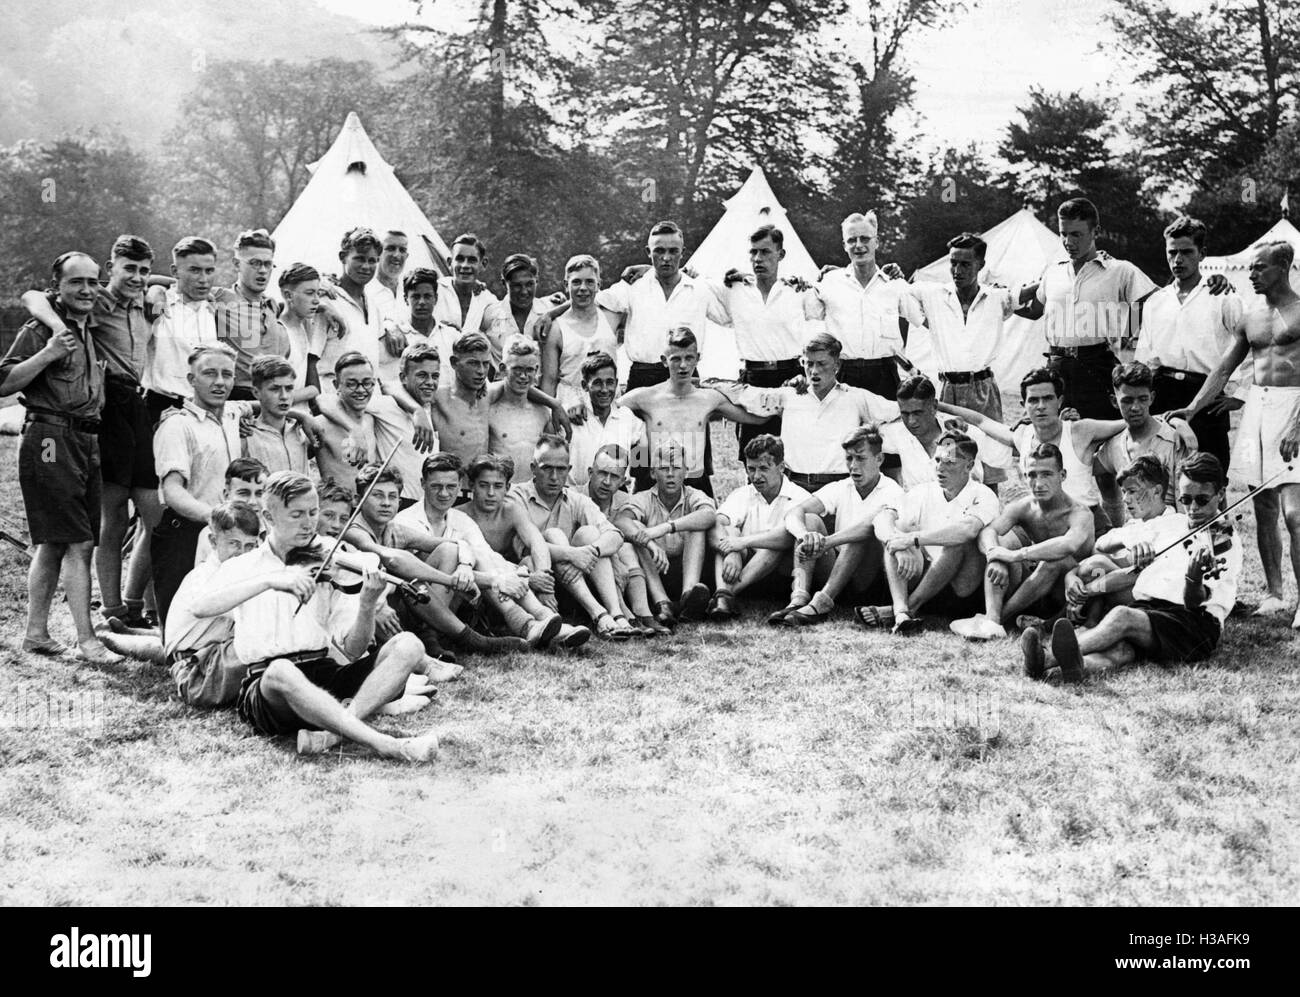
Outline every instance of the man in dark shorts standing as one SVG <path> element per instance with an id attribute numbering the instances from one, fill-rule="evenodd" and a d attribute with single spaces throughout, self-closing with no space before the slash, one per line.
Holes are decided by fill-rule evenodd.
<path id="1" fill-rule="evenodd" d="M 98 436 L 104 399 L 104 371 L 89 329 L 98 290 L 99 266 L 85 253 L 73 252 L 60 256 L 52 266 L 52 282 L 57 294 L 54 307 L 61 323 L 57 330 L 33 319 L 24 325 L 0 364 L 0 394 L 10 395 L 21 391 L 27 411 L 19 453 L 19 477 L 31 538 L 36 547 L 29 572 L 28 615 L 23 650 L 56 656 L 68 649 L 49 635 L 48 618 L 61 573 L 76 631 L 78 660 L 100 664 L 117 660 L 96 637 L 90 617 L 90 567 L 93 550 L 99 539 L 101 508 L 100 458 Z"/>
<path id="2" fill-rule="evenodd" d="M 1025 630 L 1021 642 L 1025 672 L 1032 678 L 1052 678 L 1049 668 L 1055 665 L 1063 682 L 1080 682 L 1085 673 L 1123 667 L 1145 660 L 1166 663 L 1209 659 L 1219 642 L 1223 623 L 1234 604 L 1242 567 L 1242 545 L 1228 532 L 1215 539 L 1212 526 L 1196 537 L 1190 550 L 1180 543 L 1148 563 L 1138 575 L 1132 590 L 1133 604 L 1112 608 L 1095 627 L 1079 635 L 1067 620 L 1058 620 L 1052 631 L 1050 656 L 1045 654 L 1036 630 Z M 1186 459 L 1180 467 L 1177 495 L 1188 530 L 1204 525 L 1218 513 L 1226 485 L 1226 475 L 1218 459 L 1203 450 Z"/>
<path id="3" fill-rule="evenodd" d="M 285 563 L 292 550 L 316 542 L 319 505 L 317 492 L 309 477 L 288 470 L 269 475 L 264 494 L 265 541 L 253 551 L 225 562 L 213 577 L 207 591 L 193 602 L 190 613 L 199 620 L 227 613 L 234 619 L 234 653 L 250 665 L 236 703 L 240 717 L 262 736 L 296 736 L 299 754 L 320 754 L 348 739 L 370 748 L 382 756 L 416 762 L 432 761 L 438 741 L 432 733 L 404 740 L 380 733 L 365 723 L 365 719 L 405 693 L 408 678 L 424 669 L 424 647 L 414 635 L 403 631 L 372 652 L 376 615 L 387 585 L 377 570 L 364 573 L 361 592 L 351 609 L 348 596 L 328 581 L 313 585 L 310 567 Z"/>

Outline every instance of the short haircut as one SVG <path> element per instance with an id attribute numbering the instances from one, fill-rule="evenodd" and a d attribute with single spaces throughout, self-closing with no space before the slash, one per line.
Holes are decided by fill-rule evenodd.
<path id="1" fill-rule="evenodd" d="M 403 485 L 401 473 L 396 467 L 383 467 L 379 464 L 367 464 L 358 471 L 355 480 L 355 485 L 358 498 L 373 484 L 394 484 L 400 491 Z"/>
<path id="2" fill-rule="evenodd" d="M 564 436 L 550 433 L 540 435 L 534 449 L 534 458 L 543 451 L 549 449 L 558 449 L 563 450 L 567 455 L 570 451 L 569 443 Z"/>
<path id="3" fill-rule="evenodd" d="M 972 249 L 977 259 L 985 260 L 987 251 L 987 243 L 978 234 L 970 232 L 963 232 L 947 242 L 947 249 Z"/>
<path id="4" fill-rule="evenodd" d="M 54 261 L 51 267 L 51 285 L 56 289 L 62 278 L 63 272 L 67 264 L 76 258 L 83 258 L 95 265 L 98 271 L 98 264 L 89 254 L 79 251 L 71 251 L 62 254 Z"/>
<path id="5" fill-rule="evenodd" d="M 901 382 L 896 393 L 896 400 L 900 401 L 905 400 L 931 401 L 937 399 L 937 390 L 932 380 L 923 374 L 914 374 Z"/>
<path id="6" fill-rule="evenodd" d="M 356 492 L 339 483 L 332 478 L 328 478 L 322 482 L 318 489 L 318 498 L 320 505 L 331 504 L 346 504 L 350 512 L 355 509 L 356 501 Z"/>
<path id="7" fill-rule="evenodd" d="M 384 236 L 385 242 L 389 236 L 396 236 L 402 238 L 408 238 L 407 234 L 403 231 L 394 229 L 389 229 L 385 231 Z"/>
<path id="8" fill-rule="evenodd" d="M 269 232 L 263 228 L 241 231 L 237 237 L 235 245 L 236 252 L 243 249 L 250 248 L 266 249 L 274 251 L 276 245 Z"/>
<path id="9" fill-rule="evenodd" d="M 340 259 L 352 253 L 370 248 L 377 253 L 382 253 L 382 243 L 373 230 L 365 226 L 353 228 L 343 234 L 340 244 Z"/>
<path id="10" fill-rule="evenodd" d="M 1056 463 L 1059 470 L 1064 470 L 1063 456 L 1059 447 L 1050 443 L 1040 443 L 1028 452 L 1027 458 L 1031 461 L 1038 460 L 1050 460 Z"/>
<path id="11" fill-rule="evenodd" d="M 825 352 L 837 359 L 842 355 L 842 343 L 834 336 L 825 332 L 818 332 L 811 336 L 804 342 L 803 351 L 805 355 L 816 352 Z"/>
<path id="12" fill-rule="evenodd" d="M 187 358 L 188 365 L 192 367 L 205 356 L 211 354 L 217 354 L 235 363 L 237 359 L 237 355 L 234 349 L 224 342 L 206 342 L 194 347 Z"/>
<path id="13" fill-rule="evenodd" d="M 868 226 L 872 237 L 878 236 L 878 221 L 874 211 L 865 214 L 858 212 L 851 213 L 841 222 L 841 230 L 851 225 L 858 224 L 864 224 Z"/>
<path id="14" fill-rule="evenodd" d="M 508 484 L 511 481 L 515 472 L 515 465 L 513 460 L 509 455 L 490 453 L 477 455 L 468 465 L 465 470 L 466 477 L 472 485 L 484 472 L 496 472 L 502 474 Z"/>
<path id="15" fill-rule="evenodd" d="M 676 235 L 684 238 L 682 229 L 676 223 L 669 220 L 663 220 L 655 224 L 650 230 L 649 237 L 661 235 Z"/>
<path id="16" fill-rule="evenodd" d="M 213 532 L 227 532 L 236 531 L 256 538 L 261 533 L 261 521 L 257 510 L 246 502 L 222 502 L 212 508 L 209 518 L 209 526 Z"/>
<path id="17" fill-rule="evenodd" d="M 511 357 L 519 357 L 540 356 L 540 348 L 536 340 L 520 334 L 511 334 L 502 345 L 503 362 Z"/>
<path id="18" fill-rule="evenodd" d="M 960 457 L 973 464 L 978 459 L 978 446 L 972 438 L 964 433 L 953 430 L 949 430 L 943 433 L 936 442 L 936 448 L 946 445 L 953 445 Z"/>
<path id="19" fill-rule="evenodd" d="M 630 455 L 627 450 L 620 445 L 615 443 L 607 443 L 598 448 L 593 455 L 592 462 L 593 467 L 597 458 L 603 455 L 625 465 L 630 463 Z"/>
<path id="20" fill-rule="evenodd" d="M 268 473 L 268 468 L 256 458 L 241 457 L 233 460 L 227 465 L 224 475 L 224 479 L 227 485 L 233 480 L 256 481 L 265 477 Z"/>
<path id="21" fill-rule="evenodd" d="M 581 383 L 585 386 L 603 369 L 610 368 L 614 370 L 616 378 L 618 369 L 617 362 L 614 357 L 603 351 L 589 354 L 581 366 Z"/>
<path id="22" fill-rule="evenodd" d="M 211 241 L 197 236 L 187 236 L 178 241 L 173 248 L 172 255 L 174 260 L 197 255 L 207 255 L 216 256 L 216 248 Z"/>
<path id="23" fill-rule="evenodd" d="M 290 290 L 304 283 L 320 279 L 320 272 L 315 268 L 305 263 L 297 262 L 282 271 L 278 279 L 278 285 L 282 292 Z"/>
<path id="24" fill-rule="evenodd" d="M 1219 459 L 1207 451 L 1201 450 L 1189 456 L 1180 463 L 1178 470 L 1179 475 L 1185 477 L 1194 482 L 1212 484 L 1218 490 L 1222 490 L 1226 485 L 1226 475 Z"/>
<path id="25" fill-rule="evenodd" d="M 1162 462 L 1152 454 L 1144 454 L 1136 457 L 1117 475 L 1117 484 L 1122 486 L 1129 480 L 1138 479 L 1158 488 L 1162 495 L 1168 489 L 1169 483 L 1168 471 Z"/>
<path id="26" fill-rule="evenodd" d="M 667 439 L 662 441 L 655 447 L 653 455 L 653 467 L 663 467 L 674 456 L 678 456 L 684 468 L 685 464 L 685 448 L 679 440 Z"/>
<path id="27" fill-rule="evenodd" d="M 487 337 L 479 331 L 464 332 L 452 344 L 452 357 L 457 357 L 472 353 L 491 351 L 491 344 Z"/>
<path id="28" fill-rule="evenodd" d="M 1058 220 L 1079 221 L 1087 223 L 1095 229 L 1099 223 L 1099 213 L 1094 203 L 1085 198 L 1072 198 L 1063 202 L 1057 209 Z"/>
<path id="29" fill-rule="evenodd" d="M 1275 264 L 1281 265 L 1284 269 L 1289 270 L 1294 261 L 1294 247 L 1287 241 L 1271 241 L 1263 244 L 1256 248 L 1265 250 L 1269 259 Z"/>
<path id="30" fill-rule="evenodd" d="M 1049 368 L 1040 367 L 1029 371 L 1022 379 L 1020 383 L 1020 395 L 1022 402 L 1026 399 L 1028 387 L 1038 384 L 1048 384 L 1052 385 L 1058 398 L 1062 398 L 1064 394 L 1064 381 L 1058 373 Z"/>
<path id="31" fill-rule="evenodd" d="M 438 272 L 429 268 L 415 268 L 404 277 L 402 283 L 403 297 L 408 298 L 420 284 L 429 284 L 434 288 L 435 301 L 438 294 L 440 282 L 440 276 Z"/>
<path id="32" fill-rule="evenodd" d="M 509 255 L 504 261 L 501 268 L 501 277 L 503 281 L 508 281 L 513 274 L 524 269 L 536 278 L 539 272 L 536 260 L 522 252 Z"/>
<path id="33" fill-rule="evenodd" d="M 672 328 L 669 332 L 667 340 L 667 348 L 686 349 L 693 349 L 699 352 L 699 346 L 697 338 L 693 330 L 688 326 L 681 325 Z"/>
<path id="34" fill-rule="evenodd" d="M 599 280 L 601 270 L 600 265 L 594 256 L 587 254 L 579 254 L 570 258 L 566 263 L 564 272 L 566 279 L 573 273 L 579 270 L 589 268 L 595 270 Z"/>
<path id="35" fill-rule="evenodd" d="M 452 472 L 459 475 L 463 469 L 463 464 L 460 457 L 454 453 L 446 451 L 441 451 L 427 456 L 423 462 L 421 474 L 422 479 L 434 473 Z"/>
<path id="36" fill-rule="evenodd" d="M 778 250 L 783 249 L 784 241 L 784 236 L 782 231 L 774 225 L 769 223 L 761 226 L 750 235 L 749 240 L 751 244 L 756 243 L 765 239 L 770 239 L 774 244 Z"/>
<path id="37" fill-rule="evenodd" d="M 1191 238 L 1198 249 L 1204 250 L 1209 232 L 1208 226 L 1202 221 L 1186 215 L 1180 215 L 1163 230 L 1164 239 Z"/>
<path id="38" fill-rule="evenodd" d="M 337 378 L 343 370 L 349 367 L 363 365 L 374 367 L 369 358 L 364 354 L 356 350 L 352 350 L 345 353 L 338 358 L 335 365 L 335 373 Z"/>
<path id="39" fill-rule="evenodd" d="M 131 234 L 122 234 L 117 237 L 110 250 L 110 259 L 120 257 L 130 260 L 140 262 L 154 259 L 154 252 L 148 242 L 143 239 Z"/>
<path id="40" fill-rule="evenodd" d="M 770 456 L 775 464 L 780 464 L 784 463 L 785 451 L 783 441 L 778 437 L 769 433 L 763 433 L 752 438 L 744 447 L 743 456 L 745 460 L 757 460 L 765 456 Z"/>
<path id="41" fill-rule="evenodd" d="M 296 377 L 296 372 L 293 366 L 283 357 L 271 355 L 255 357 L 251 365 L 251 386 L 256 390 L 269 380 L 281 377 Z"/>
<path id="42" fill-rule="evenodd" d="M 467 232 L 457 236 L 453 241 L 451 245 L 467 245 L 475 247 L 479 254 L 480 259 L 484 260 L 488 257 L 488 253 L 486 245 L 475 233 Z"/>
<path id="43" fill-rule="evenodd" d="M 441 364 L 441 357 L 436 347 L 427 342 L 418 341 L 410 344 L 403 351 L 401 358 L 401 373 L 405 375 L 411 366 L 426 362 L 433 362 Z"/>
<path id="44" fill-rule="evenodd" d="M 301 473 L 286 470 L 275 472 L 268 476 L 264 484 L 264 501 L 268 502 L 273 499 L 282 506 L 286 506 L 294 500 L 310 493 L 315 489 L 310 478 Z"/>
<path id="45" fill-rule="evenodd" d="M 878 455 L 883 451 L 883 441 L 878 427 L 872 423 L 867 423 L 858 427 L 847 435 L 841 442 L 843 450 L 857 449 L 865 444 L 873 454 Z"/>
<path id="46" fill-rule="evenodd" d="M 1113 387 L 1117 390 L 1123 385 L 1151 389 L 1154 381 L 1154 374 L 1150 367 L 1144 363 L 1137 361 L 1129 361 L 1116 366 L 1112 371 L 1111 378 Z"/>

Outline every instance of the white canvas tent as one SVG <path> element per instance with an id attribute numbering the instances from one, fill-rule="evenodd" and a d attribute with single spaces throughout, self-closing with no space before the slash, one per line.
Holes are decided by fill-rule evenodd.
<path id="1" fill-rule="evenodd" d="M 372 143 L 355 112 L 350 112 L 335 142 L 321 159 L 309 167 L 312 177 L 273 233 L 278 265 L 305 262 L 325 272 L 337 273 L 339 244 L 343 234 L 353 227 L 364 226 L 374 229 L 381 236 L 389 229 L 407 233 L 410 253 L 408 267 L 432 268 L 446 274 L 450 249 Z"/>
<path id="2" fill-rule="evenodd" d="M 1025 207 L 981 234 L 987 245 L 985 268 L 979 277 L 982 282 L 1000 284 L 1014 290 L 1023 284 L 1036 281 L 1049 263 L 1068 258 L 1058 236 Z M 1047 351 L 1043 319 L 1033 321 L 1013 315 L 1006 323 L 1006 348 L 993 362 L 992 369 L 1000 388 L 1014 388 L 1026 372 L 1044 362 L 1043 354 Z M 911 326 L 906 351 L 907 357 L 933 379 L 937 371 L 929 331 L 923 327 Z M 947 283 L 951 279 L 946 256 L 916 271 L 913 279 Z"/>
<path id="3" fill-rule="evenodd" d="M 724 202 L 724 215 L 690 255 L 686 265 L 701 276 L 721 280 L 729 269 L 748 271 L 749 236 L 762 225 L 773 224 L 782 231 L 786 255 L 779 270 L 783 276 L 798 276 L 810 281 L 816 280 L 818 269 L 769 184 L 762 169 L 756 166 L 739 190 Z M 708 323 L 699 373 L 705 377 L 735 378 L 741 368 L 732 330 Z"/>
<path id="4" fill-rule="evenodd" d="M 1254 250 L 1263 243 L 1282 241 L 1291 244 L 1297 257 L 1291 268 L 1291 281 L 1293 288 L 1300 289 L 1300 232 L 1285 216 L 1242 251 L 1227 256 L 1207 257 L 1202 261 L 1201 269 L 1204 274 L 1220 273 L 1226 276 L 1248 307 L 1259 300 L 1249 282 L 1248 269 Z"/>

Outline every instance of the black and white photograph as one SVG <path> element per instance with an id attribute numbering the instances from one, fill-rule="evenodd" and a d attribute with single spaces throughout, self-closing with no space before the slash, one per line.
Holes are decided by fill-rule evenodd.
<path id="1" fill-rule="evenodd" d="M 22 956 L 45 968 L 109 968 L 138 979 L 181 943 L 75 916 L 93 909 L 301 907 L 863 907 L 1111 909 L 1080 970 L 1250 971 L 1250 934 L 1233 913 L 1184 923 L 1167 908 L 1282 908 L 1300 903 L 1300 238 L 1299 6 L 1287 0 L 185 0 L 2 2 L 0 134 L 0 907 L 74 909 Z"/>

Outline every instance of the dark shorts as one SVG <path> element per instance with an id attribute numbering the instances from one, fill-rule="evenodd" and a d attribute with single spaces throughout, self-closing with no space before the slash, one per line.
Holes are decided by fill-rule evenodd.
<path id="1" fill-rule="evenodd" d="M 35 545 L 46 543 L 65 544 L 99 541 L 101 506 L 101 478 L 98 436 L 68 427 L 39 422 L 28 422 L 24 427 L 19 449 L 19 482 L 25 508 L 31 542 Z"/>
<path id="2" fill-rule="evenodd" d="M 1130 606 L 1147 614 L 1154 642 L 1146 654 L 1149 660 L 1164 663 L 1191 662 L 1204 660 L 1210 657 L 1217 646 L 1221 635 L 1221 626 L 1217 619 L 1201 607 L 1191 612 L 1181 605 L 1161 600 L 1137 600 Z"/>
<path id="3" fill-rule="evenodd" d="M 293 736 L 299 729 L 316 730 L 321 729 L 304 720 L 286 706 L 270 703 L 261 693 L 261 680 L 270 662 L 264 661 L 250 667 L 247 675 L 241 684 L 237 702 L 238 715 L 252 727 L 255 732 L 264 736 Z M 348 665 L 341 665 L 329 657 L 318 657 L 293 663 L 311 683 L 323 689 L 340 701 L 355 695 L 375 666 L 377 651 L 372 651 L 368 655 Z"/>
<path id="4" fill-rule="evenodd" d="M 1084 347 L 1078 356 L 1052 354 L 1046 365 L 1064 379 L 1065 393 L 1061 408 L 1073 407 L 1077 410 L 1081 418 L 1111 420 L 1119 418 L 1111 381 L 1111 372 L 1120 362 L 1107 346 Z"/>
<path id="5" fill-rule="evenodd" d="M 156 488 L 158 484 L 152 445 L 153 429 L 156 421 L 142 396 L 126 382 L 111 380 L 106 383 L 106 403 L 103 411 L 99 439 L 103 482 L 126 488 Z"/>
<path id="6" fill-rule="evenodd" d="M 150 417 L 151 426 L 156 427 L 161 419 L 163 412 L 171 408 L 181 408 L 184 400 L 173 396 L 153 391 L 146 391 L 145 403 Z"/>
<path id="7" fill-rule="evenodd" d="M 848 385 L 864 389 L 891 400 L 895 400 L 900 381 L 899 369 L 895 361 L 890 358 L 854 359 L 842 360 L 838 380 Z"/>

